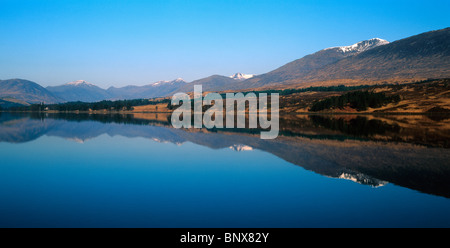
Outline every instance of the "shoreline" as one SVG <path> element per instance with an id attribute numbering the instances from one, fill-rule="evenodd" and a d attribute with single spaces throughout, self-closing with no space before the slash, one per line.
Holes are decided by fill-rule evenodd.
<path id="1" fill-rule="evenodd" d="M 450 113 L 446 112 L 299 112 L 289 113 L 280 111 L 279 115 L 285 116 L 308 115 L 450 115 Z M 0 113 L 32 113 L 55 114 L 137 114 L 135 113 L 144 114 L 148 113 L 153 114 L 159 114 L 157 113 L 166 114 L 170 114 L 174 111 L 16 111 L 0 110 Z"/>

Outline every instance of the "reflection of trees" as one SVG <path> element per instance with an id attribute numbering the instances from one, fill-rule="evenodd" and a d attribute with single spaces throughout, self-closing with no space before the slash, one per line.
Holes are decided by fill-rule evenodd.
<path id="1" fill-rule="evenodd" d="M 33 112 L 29 114 L 31 118 L 36 119 L 50 118 L 60 120 L 74 121 L 78 122 L 85 121 L 95 121 L 103 123 L 133 124 L 136 125 L 162 124 L 169 125 L 170 117 L 167 121 L 155 120 L 143 119 L 135 118 L 133 114 L 92 114 L 82 113 L 78 114 L 68 113 L 61 113 L 49 114 L 43 113 Z"/>
<path id="2" fill-rule="evenodd" d="M 322 127 L 342 132 L 346 134 L 361 136 L 369 136 L 377 134 L 385 134 L 386 132 L 390 132 L 399 133 L 400 127 L 396 124 L 389 124 L 377 119 L 369 119 L 365 117 L 361 116 L 347 120 L 340 118 L 333 118 L 314 115 L 310 117 L 314 124 Z"/>
<path id="3" fill-rule="evenodd" d="M 450 134 L 448 128 L 444 125 L 436 126 L 437 124 L 429 119 L 432 115 L 425 117 L 419 115 L 421 126 L 413 125 L 409 125 L 394 118 L 389 118 L 385 116 L 381 119 L 377 119 L 373 116 L 341 115 L 322 115 L 280 116 L 280 127 L 279 136 L 300 137 L 319 140 L 370 140 L 394 142 L 402 142 L 418 144 L 433 147 L 450 147 L 450 143 L 448 138 Z M 172 127 L 170 114 L 142 114 L 138 113 L 130 114 L 123 114 L 113 113 L 97 114 L 81 113 L 77 114 L 69 113 L 47 113 L 43 112 L 23 113 L 13 113 L 3 112 L 1 118 L 0 123 L 15 119 L 29 118 L 42 121 L 46 118 L 74 122 L 93 121 L 107 124 L 111 123 L 135 125 L 150 125 Z M 265 129 L 257 128 L 213 128 L 211 129 L 203 128 L 203 131 L 222 133 L 231 133 L 251 135 L 259 135 L 261 131 L 265 131 Z M 428 122 L 431 126 L 426 126 Z"/>

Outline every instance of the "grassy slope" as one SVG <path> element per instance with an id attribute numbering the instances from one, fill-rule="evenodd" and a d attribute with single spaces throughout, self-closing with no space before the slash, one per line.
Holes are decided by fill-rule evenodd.
<path id="1" fill-rule="evenodd" d="M 439 107 L 445 109 L 450 109 L 450 79 L 443 79 L 439 80 L 434 80 L 417 83 L 396 85 L 379 85 L 366 89 L 375 92 L 384 92 L 387 96 L 394 95 L 400 95 L 401 101 L 397 103 L 392 103 L 376 109 L 370 109 L 360 112 L 369 113 L 424 113 L 434 107 Z M 308 112 L 309 108 L 314 101 L 316 101 L 333 96 L 343 95 L 346 92 L 303 92 L 281 97 L 280 102 L 281 110 L 279 111 L 292 113 L 293 112 Z M 331 109 L 323 112 L 332 112 L 336 113 L 343 112 L 358 112 L 354 109 L 347 108 L 343 109 Z"/>

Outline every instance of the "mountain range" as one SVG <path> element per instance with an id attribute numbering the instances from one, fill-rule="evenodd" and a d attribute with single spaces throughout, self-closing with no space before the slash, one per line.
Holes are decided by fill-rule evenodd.
<path id="1" fill-rule="evenodd" d="M 259 87 L 269 85 L 273 85 L 286 84 L 290 82 L 290 80 L 299 80 L 305 78 L 309 74 L 320 69 L 333 64 L 347 57 L 353 56 L 379 46 L 389 44 L 389 42 L 385 40 L 377 38 L 373 38 L 373 39 L 362 41 L 352 45 L 348 46 L 326 48 L 317 52 L 291 62 L 277 69 L 267 73 L 257 76 L 245 83 L 251 87 Z M 245 88 L 246 86 L 241 84 L 234 86 L 237 88 Z"/>
<path id="2" fill-rule="evenodd" d="M 141 86 L 131 85 L 119 88 L 113 87 L 104 89 L 82 80 L 75 81 L 58 86 L 51 86 L 44 88 L 36 83 L 26 80 L 18 79 L 0 80 L 0 99 L 14 99 L 30 103 L 42 102 L 53 103 L 72 101 L 94 102 L 104 100 L 149 98 L 170 96 L 177 92 L 191 92 L 194 85 L 202 84 L 204 91 L 240 90 L 258 88 L 288 88 L 305 87 L 313 85 L 364 84 L 387 82 L 408 82 L 430 78 L 450 78 L 450 27 L 440 30 L 432 31 L 391 42 L 379 38 L 375 38 L 358 42 L 352 45 L 327 48 L 288 63 L 272 71 L 259 75 L 237 73 L 231 76 L 214 75 L 187 83 L 181 78 L 170 81 L 161 81 Z"/>
<path id="3" fill-rule="evenodd" d="M 160 81 L 147 85 L 141 86 L 137 86 L 131 85 L 119 88 L 113 87 L 108 88 L 106 91 L 110 96 L 111 99 L 127 99 L 150 98 L 163 96 L 166 96 L 177 90 L 179 88 L 186 84 L 184 80 L 180 78 L 170 81 Z"/>
<path id="4" fill-rule="evenodd" d="M 381 39 L 373 39 L 357 43 L 351 46 L 328 48 L 289 63 L 273 71 L 257 76 L 239 84 L 234 85 L 233 89 L 238 89 L 295 85 L 313 83 L 317 84 L 327 82 L 328 85 L 347 84 L 356 81 L 361 84 L 386 81 L 406 82 L 430 78 L 443 78 L 450 77 L 450 28 L 431 31 L 389 43 Z"/>

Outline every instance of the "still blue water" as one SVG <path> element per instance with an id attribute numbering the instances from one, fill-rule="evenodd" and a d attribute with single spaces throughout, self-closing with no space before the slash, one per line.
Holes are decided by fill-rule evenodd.
<path id="1" fill-rule="evenodd" d="M 212 148 L 190 142 L 175 143 L 155 141 L 149 138 L 102 134 L 81 143 L 55 135 L 43 135 L 30 141 L 21 143 L 0 142 L 0 227 L 450 227 L 450 198 L 428 194 L 389 183 L 381 187 L 373 187 L 338 178 L 327 177 L 293 164 L 268 152 L 257 149 L 239 152 L 229 148 Z"/>

